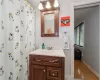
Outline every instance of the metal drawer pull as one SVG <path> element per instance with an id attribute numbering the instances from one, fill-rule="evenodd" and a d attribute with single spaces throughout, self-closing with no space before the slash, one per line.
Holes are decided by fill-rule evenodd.
<path id="1" fill-rule="evenodd" d="M 36 61 L 41 62 L 39 61 L 43 61 L 41 60 L 36 59 Z"/>
<path id="2" fill-rule="evenodd" d="M 58 60 L 51 60 L 53 61 L 48 61 L 53 63 L 55 62 L 58 62 Z"/>
<path id="3" fill-rule="evenodd" d="M 53 62 L 54 63 L 56 61 L 50 61 L 48 62 Z"/>

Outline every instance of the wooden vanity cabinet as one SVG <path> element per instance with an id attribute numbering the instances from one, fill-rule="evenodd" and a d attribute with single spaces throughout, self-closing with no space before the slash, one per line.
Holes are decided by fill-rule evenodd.
<path id="1" fill-rule="evenodd" d="M 64 80 L 64 57 L 55 57 L 49 56 L 35 55 L 30 55 L 29 58 L 29 80 Z"/>

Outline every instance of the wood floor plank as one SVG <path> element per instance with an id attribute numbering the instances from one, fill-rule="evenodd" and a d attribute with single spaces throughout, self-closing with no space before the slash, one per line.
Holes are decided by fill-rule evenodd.
<path id="1" fill-rule="evenodd" d="M 75 60 L 74 65 L 74 77 L 77 79 L 90 80 L 99 80 L 99 79 L 87 66 L 82 62 L 78 60 Z"/>

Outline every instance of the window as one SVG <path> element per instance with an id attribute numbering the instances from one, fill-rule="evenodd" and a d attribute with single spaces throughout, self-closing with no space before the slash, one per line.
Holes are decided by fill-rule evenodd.
<path id="1" fill-rule="evenodd" d="M 76 36 L 76 44 L 79 45 L 79 26 L 75 29 L 77 29 Z"/>
<path id="2" fill-rule="evenodd" d="M 80 46 L 84 46 L 84 24 L 81 24 L 80 29 Z"/>
<path id="3" fill-rule="evenodd" d="M 79 45 L 80 46 L 84 46 L 84 23 L 79 24 L 76 28 L 75 26 L 74 32 L 75 36 L 75 44 Z"/>

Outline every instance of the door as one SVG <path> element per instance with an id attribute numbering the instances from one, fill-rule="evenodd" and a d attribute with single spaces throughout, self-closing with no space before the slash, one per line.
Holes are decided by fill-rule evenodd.
<path id="1" fill-rule="evenodd" d="M 32 67 L 32 71 L 31 74 L 32 72 L 31 80 L 46 80 L 46 67 L 42 66 L 34 65 Z"/>

